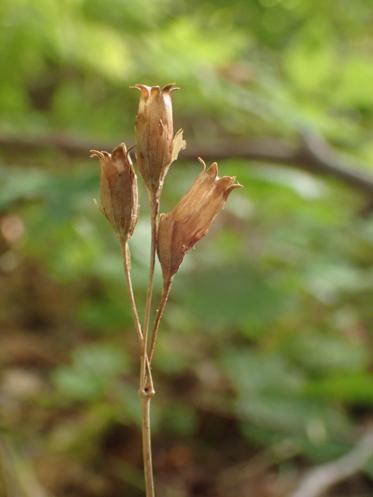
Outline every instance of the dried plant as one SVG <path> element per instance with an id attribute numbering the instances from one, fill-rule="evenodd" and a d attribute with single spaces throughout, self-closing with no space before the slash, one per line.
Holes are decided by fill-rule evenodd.
<path id="1" fill-rule="evenodd" d="M 207 169 L 202 159 L 203 170 L 181 200 L 169 213 L 159 214 L 160 199 L 165 178 L 170 167 L 186 144 L 180 129 L 174 136 L 171 92 L 177 88 L 173 83 L 163 87 L 138 84 L 134 86 L 141 92 L 136 123 L 136 165 L 143 179 L 148 192 L 151 215 L 151 239 L 149 273 L 143 324 L 141 324 L 132 286 L 131 271 L 131 256 L 128 242 L 134 231 L 138 216 L 138 202 L 137 179 L 129 153 L 124 144 L 120 144 L 111 152 L 91 150 L 91 157 L 99 157 L 101 169 L 101 210 L 112 226 L 120 242 L 130 304 L 139 344 L 140 356 L 140 382 L 139 391 L 142 408 L 142 430 L 143 452 L 146 497 L 155 497 L 152 462 L 150 411 L 151 398 L 155 395 L 151 368 L 155 350 L 158 331 L 174 278 L 186 254 L 208 231 L 210 226 L 223 207 L 231 191 L 240 186 L 232 176 L 218 177 L 218 167 L 215 162 Z M 149 330 L 152 306 L 154 272 L 157 253 L 163 275 L 163 290 L 151 330 Z"/>

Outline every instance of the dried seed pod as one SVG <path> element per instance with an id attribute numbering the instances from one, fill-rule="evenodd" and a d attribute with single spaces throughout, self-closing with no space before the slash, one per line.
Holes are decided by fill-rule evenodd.
<path id="1" fill-rule="evenodd" d="M 132 235 L 137 221 L 138 211 L 138 200 L 137 179 L 132 164 L 131 160 L 124 143 L 118 146 L 110 153 L 103 151 L 90 150 L 90 157 L 97 157 L 100 159 L 101 175 L 100 183 L 101 209 L 106 218 L 107 218 L 122 241 L 127 241 Z"/>
<path id="2" fill-rule="evenodd" d="M 165 283 L 169 282 L 178 269 L 185 255 L 201 238 L 207 234 L 210 226 L 224 206 L 229 194 L 232 190 L 241 186 L 236 182 L 236 178 L 230 176 L 218 177 L 218 165 L 214 162 L 207 170 L 205 163 L 199 159 L 203 166 L 203 171 L 197 178 L 189 190 L 172 211 L 166 214 L 161 214 L 158 235 L 158 255 L 161 265 Z"/>
<path id="3" fill-rule="evenodd" d="M 136 128 L 137 148 L 137 162 L 140 172 L 149 191 L 158 197 L 162 188 L 164 179 L 170 166 L 174 160 L 176 160 L 180 151 L 185 148 L 186 144 L 183 138 L 181 129 L 174 136 L 173 127 L 173 118 L 171 92 L 178 88 L 173 84 L 166 85 L 162 89 L 158 86 L 150 86 L 138 84 L 134 86 L 141 92 L 138 111 L 135 128 Z"/>

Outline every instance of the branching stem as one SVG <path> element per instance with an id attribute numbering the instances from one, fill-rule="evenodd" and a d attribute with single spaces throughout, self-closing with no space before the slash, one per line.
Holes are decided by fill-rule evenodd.
<path id="1" fill-rule="evenodd" d="M 140 392 L 142 411 L 142 436 L 143 454 L 144 470 L 146 497 L 155 497 L 152 461 L 151 436 L 150 411 L 150 407 L 151 399 L 155 394 L 149 361 L 147 356 L 144 335 L 142 331 L 133 289 L 131 274 L 131 261 L 130 252 L 127 240 L 121 240 L 121 247 L 123 259 L 124 271 L 126 279 L 132 314 L 140 347 L 141 354 L 140 369 Z"/>
<path id="2" fill-rule="evenodd" d="M 155 497 L 152 459 L 150 414 L 151 400 L 155 393 L 151 371 L 151 363 L 154 353 L 158 331 L 160 324 L 170 292 L 172 284 L 171 278 L 164 286 L 151 335 L 151 340 L 148 348 L 148 342 L 149 328 L 152 305 L 153 289 L 158 227 L 159 201 L 156 195 L 150 194 L 151 218 L 151 243 L 149 273 L 145 307 L 143 328 L 141 325 L 133 289 L 131 274 L 131 256 L 128 243 L 128 240 L 121 240 L 121 247 L 123 259 L 124 272 L 126 279 L 132 315 L 140 347 L 140 383 L 139 392 L 141 400 L 142 416 L 142 438 L 144 470 L 146 497 Z"/>
<path id="3" fill-rule="evenodd" d="M 144 317 L 143 331 L 144 341 L 144 353 L 145 355 L 148 347 L 148 336 L 153 294 L 155 261 L 157 241 L 158 222 L 159 206 L 159 200 L 156 194 L 149 193 L 151 213 L 151 242 L 150 255 L 149 272 Z M 145 389 L 146 375 L 146 370 L 144 362 L 142 375 L 143 381 L 142 388 Z"/>
<path id="4" fill-rule="evenodd" d="M 150 253 L 149 274 L 144 315 L 143 334 L 141 360 L 140 383 L 140 391 L 142 410 L 142 432 L 143 450 L 144 470 L 146 490 L 146 497 L 155 497 L 152 461 L 151 434 L 150 409 L 151 400 L 155 393 L 152 379 L 150 361 L 147 354 L 148 344 L 148 335 L 152 303 L 154 280 L 154 274 L 156 253 L 158 225 L 159 205 L 159 198 L 155 193 L 150 193 L 151 223 L 151 244 Z"/>

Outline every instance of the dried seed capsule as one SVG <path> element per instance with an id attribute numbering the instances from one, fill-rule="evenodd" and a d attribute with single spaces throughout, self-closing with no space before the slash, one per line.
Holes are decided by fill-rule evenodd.
<path id="1" fill-rule="evenodd" d="M 177 271 L 185 255 L 201 238 L 207 234 L 210 226 L 224 206 L 229 194 L 232 190 L 241 186 L 235 182 L 237 178 L 229 176 L 218 178 L 218 165 L 214 162 L 207 170 L 204 161 L 200 160 L 204 168 L 189 190 L 172 211 L 166 214 L 161 214 L 158 235 L 158 255 L 163 273 L 164 281 L 168 282 Z"/>
<path id="2" fill-rule="evenodd" d="M 110 153 L 103 151 L 90 150 L 90 157 L 97 157 L 100 159 L 101 175 L 100 183 L 101 209 L 106 218 L 107 218 L 122 241 L 127 241 L 132 235 L 137 221 L 138 211 L 138 200 L 137 179 L 132 164 L 131 160 L 124 143 L 118 146 Z"/>
<path id="3" fill-rule="evenodd" d="M 137 148 L 137 162 L 140 172 L 149 191 L 158 196 L 162 188 L 164 179 L 170 166 L 174 160 L 176 160 L 180 151 L 185 148 L 186 144 L 183 138 L 181 129 L 174 136 L 173 131 L 173 122 L 171 92 L 178 88 L 172 84 L 167 85 L 162 88 L 158 86 L 150 86 L 139 84 L 134 86 L 141 92 L 138 111 L 135 128 L 136 128 Z"/>

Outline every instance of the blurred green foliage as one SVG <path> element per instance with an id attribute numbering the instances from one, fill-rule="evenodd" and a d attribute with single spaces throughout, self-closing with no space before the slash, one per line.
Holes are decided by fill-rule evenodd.
<path id="1" fill-rule="evenodd" d="M 236 418 L 246 447 L 272 447 L 284 443 L 296 454 L 317 462 L 339 455 L 353 443 L 373 404 L 372 349 L 373 313 L 373 221 L 371 215 L 362 215 L 366 200 L 334 183 L 286 168 L 230 159 L 220 164 L 222 174 L 236 174 L 245 188 L 234 194 L 210 235 L 188 256 L 178 276 L 161 331 L 155 369 L 160 391 L 153 418 L 158 434 L 196 435 L 201 411 Z M 0 8 L 0 133 L 35 135 L 51 132 L 114 142 L 131 137 L 138 95 L 128 85 L 138 82 L 163 83 L 175 80 L 183 89 L 175 97 L 176 124 L 185 128 L 187 141 L 202 147 L 222 140 L 260 136 L 285 137 L 295 142 L 302 129 L 312 128 L 356 159 L 372 164 L 373 81 L 373 10 L 366 0 L 327 2 L 320 0 L 188 0 L 99 1 L 95 0 L 2 0 Z M 125 296 L 119 249 L 110 229 L 91 199 L 98 197 L 98 165 L 49 150 L 25 156 L 21 150 L 7 151 L 0 156 L 0 209 L 4 218 L 15 215 L 24 225 L 24 235 L 1 250 L 0 270 L 7 275 L 19 272 L 28 260 L 36 261 L 71 300 L 55 327 L 72 330 L 61 343 L 68 355 L 51 369 L 48 379 L 52 391 L 43 394 L 46 405 L 64 409 L 74 405 L 82 414 L 81 420 L 58 425 L 47 438 L 48 450 L 70 450 L 80 443 L 85 457 L 94 458 L 100 438 L 116 423 L 130 426 L 138 422 L 135 339 Z M 149 238 L 146 201 L 143 195 L 140 221 L 132 243 L 134 280 L 141 307 L 145 288 Z M 173 206 L 198 172 L 198 165 L 179 162 L 172 167 L 166 183 L 163 211 Z M 19 326 L 19 308 L 7 305 L 11 298 L 5 291 L 0 317 L 5 326 Z M 193 383 L 193 394 L 171 386 L 176 381 Z"/>

